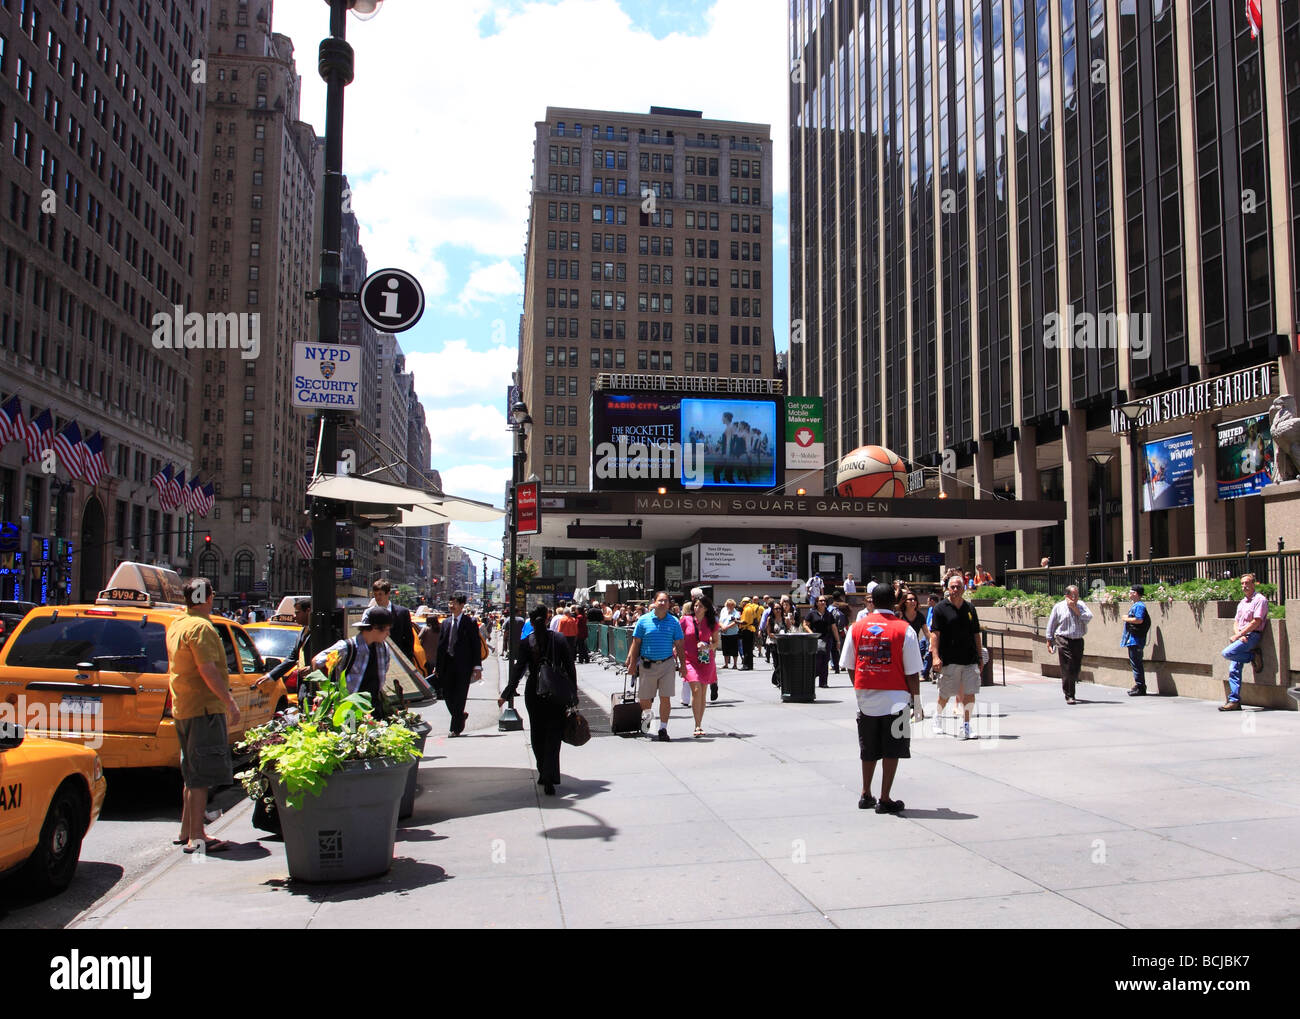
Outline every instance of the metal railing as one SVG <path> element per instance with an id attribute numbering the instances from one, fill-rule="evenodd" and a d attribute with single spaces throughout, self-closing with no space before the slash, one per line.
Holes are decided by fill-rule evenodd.
<path id="1" fill-rule="evenodd" d="M 1073 584 L 1088 589 L 1098 579 L 1108 586 L 1120 586 L 1137 583 L 1147 586 L 1158 584 L 1172 585 L 1198 579 L 1211 580 L 1239 577 L 1246 573 L 1253 573 L 1259 583 L 1276 584 L 1278 588 L 1276 600 L 1281 604 L 1289 595 L 1300 592 L 1300 550 L 1253 551 L 1248 545 L 1246 551 L 1191 557 L 1176 557 L 1091 564 L 1087 562 L 1057 567 L 1006 570 L 1006 587 L 1054 596 L 1063 595 L 1066 587 Z"/>

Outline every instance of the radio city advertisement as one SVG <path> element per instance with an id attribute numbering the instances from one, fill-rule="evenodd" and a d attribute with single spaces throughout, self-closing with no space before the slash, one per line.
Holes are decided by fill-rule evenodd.
<path id="1" fill-rule="evenodd" d="M 662 487 L 674 492 L 714 488 L 772 488 L 778 487 L 781 470 L 778 436 L 781 403 L 779 398 L 699 398 L 659 393 L 615 393 L 606 391 L 592 394 L 592 490 L 641 491 Z"/>

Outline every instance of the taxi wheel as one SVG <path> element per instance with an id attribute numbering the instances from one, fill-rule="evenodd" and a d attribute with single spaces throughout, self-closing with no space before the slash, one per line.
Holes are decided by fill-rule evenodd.
<path id="1" fill-rule="evenodd" d="M 38 890 L 48 893 L 59 893 L 70 884 L 76 869 L 86 826 L 84 804 L 75 786 L 66 781 L 57 791 L 51 803 L 41 830 L 40 841 L 26 865 L 26 876 Z"/>

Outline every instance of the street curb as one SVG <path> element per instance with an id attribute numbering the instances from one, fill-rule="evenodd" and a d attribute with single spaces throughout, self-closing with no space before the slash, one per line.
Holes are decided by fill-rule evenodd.
<path id="1" fill-rule="evenodd" d="M 179 854 L 176 858 L 166 856 L 128 886 L 106 901 L 102 900 L 89 906 L 65 925 L 64 929 L 78 928 L 91 919 L 104 920 L 135 894 L 153 884 L 174 866 L 188 861 L 190 857 L 183 853 L 183 847 L 172 846 L 172 850 Z M 229 827 L 236 820 L 252 810 L 254 805 L 251 799 L 244 797 L 236 807 L 223 813 L 216 826 L 210 826 L 210 834 L 218 835 Z"/>

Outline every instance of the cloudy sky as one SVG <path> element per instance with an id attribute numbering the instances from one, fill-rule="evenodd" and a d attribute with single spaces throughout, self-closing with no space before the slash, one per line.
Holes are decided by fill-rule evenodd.
<path id="1" fill-rule="evenodd" d="M 356 79 L 346 92 L 344 161 L 370 267 L 407 268 L 419 277 L 429 300 L 421 323 L 400 337 L 432 434 L 432 459 L 447 492 L 501 505 L 510 470 L 510 436 L 505 427 L 505 393 L 516 358 L 535 125 L 549 104 L 646 113 L 652 105 L 701 110 L 706 117 L 771 123 L 775 150 L 774 323 L 788 321 L 788 153 L 785 0 L 645 0 L 562 0 L 528 3 L 475 0 L 388 0 L 372 20 L 348 19 L 348 37 L 356 52 Z M 316 70 L 316 50 L 328 27 L 328 9 L 318 0 L 277 0 L 272 27 L 293 39 L 303 87 L 302 118 L 324 132 L 325 87 Z M 501 525 L 453 525 L 451 541 L 500 555 Z M 777 328 L 777 348 L 786 347 L 785 330 Z"/>

